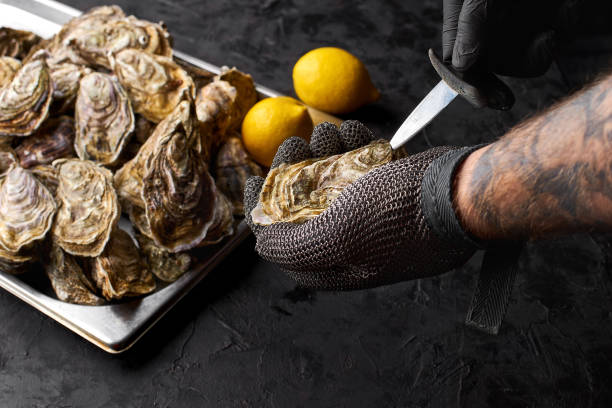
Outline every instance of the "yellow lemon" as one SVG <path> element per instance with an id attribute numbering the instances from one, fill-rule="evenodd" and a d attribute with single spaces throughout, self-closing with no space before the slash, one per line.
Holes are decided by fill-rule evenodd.
<path id="1" fill-rule="evenodd" d="M 292 136 L 299 136 L 309 141 L 313 128 L 313 123 L 306 106 L 293 98 L 287 97 L 275 97 L 261 100 L 251 108 L 245 117 L 242 124 L 242 136 L 245 147 L 251 156 L 260 164 L 269 167 L 279 146 L 283 141 Z"/>
<path id="2" fill-rule="evenodd" d="M 298 60 L 293 69 L 293 76 L 294 88 L 299 98 L 306 104 L 326 112 L 337 114 L 348 113 L 368 103 L 373 102 L 379 98 L 380 94 L 373 84 L 364 65 L 357 57 L 342 49 L 334 47 L 325 47 L 315 49 L 305 54 Z"/>

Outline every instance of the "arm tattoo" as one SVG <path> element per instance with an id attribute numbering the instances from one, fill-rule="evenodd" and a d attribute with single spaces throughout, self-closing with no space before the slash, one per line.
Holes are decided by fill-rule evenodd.
<path id="1" fill-rule="evenodd" d="M 517 126 L 496 142 L 475 152 L 464 162 L 455 179 L 455 208 L 465 228 L 476 236 L 485 239 L 508 239 L 536 237 L 569 232 L 612 229 L 612 74 L 601 81 L 558 104 L 541 114 Z"/>

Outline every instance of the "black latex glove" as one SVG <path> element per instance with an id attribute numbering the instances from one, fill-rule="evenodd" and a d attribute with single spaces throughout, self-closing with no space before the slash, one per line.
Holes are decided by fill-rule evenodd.
<path id="1" fill-rule="evenodd" d="M 502 75 L 521 77 L 532 77 L 541 75 L 547 71 L 553 59 L 554 44 L 559 35 L 566 33 L 578 18 L 581 0 L 443 0 L 443 24 L 442 41 L 444 62 L 449 63 L 458 71 L 462 72 L 474 67 L 480 71 L 492 72 Z"/>
<path id="2" fill-rule="evenodd" d="M 302 224 L 279 223 L 268 226 L 253 225 L 250 214 L 257 203 L 263 182 L 261 177 L 249 177 L 245 190 L 245 216 L 256 237 L 256 250 L 264 259 L 276 263 L 301 285 L 321 289 L 355 289 L 375 286 L 440 274 L 464 263 L 474 253 L 475 245 L 463 233 L 452 208 L 450 192 L 454 170 L 472 148 L 437 147 L 374 169 L 346 188 L 327 210 L 315 218 Z M 357 121 L 345 121 L 339 129 L 328 122 L 315 127 L 310 145 L 301 138 L 290 138 L 280 146 L 272 166 L 301 161 L 311 157 L 328 156 L 357 148 L 372 140 L 372 133 Z"/>

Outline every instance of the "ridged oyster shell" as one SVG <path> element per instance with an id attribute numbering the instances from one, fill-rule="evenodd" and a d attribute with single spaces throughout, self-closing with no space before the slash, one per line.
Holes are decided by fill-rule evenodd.
<path id="1" fill-rule="evenodd" d="M 21 167 L 28 168 L 43 164 L 50 164 L 55 160 L 61 158 L 75 157 L 73 145 L 75 134 L 74 121 L 70 116 L 61 116 L 56 118 L 52 118 L 48 120 L 31 136 L 25 139 L 16 147 L 15 152 L 17 154 Z"/>
<path id="2" fill-rule="evenodd" d="M 253 222 L 260 225 L 268 225 L 279 222 L 303 223 L 317 216 L 330 206 L 334 199 L 349 185 L 368 172 L 391 161 L 393 154 L 390 144 L 384 140 L 377 140 L 368 145 L 346 153 L 321 159 L 312 159 L 293 164 L 283 164 L 269 171 L 261 191 L 259 202 L 251 214 Z"/>
<path id="3" fill-rule="evenodd" d="M 102 253 L 111 233 L 118 221 L 120 209 L 117 197 L 112 184 L 112 175 L 110 171 L 92 162 L 78 159 L 59 159 L 53 163 L 57 170 L 59 183 L 56 193 L 56 198 L 59 206 L 52 232 L 54 242 L 67 252 L 73 255 L 94 257 Z"/>
<path id="4" fill-rule="evenodd" d="M 17 72 L 9 84 L 0 90 L 0 136 L 27 136 L 33 133 L 47 117 L 52 99 L 52 87 L 46 63 L 41 60 L 34 60 L 23 65 Z"/>
<path id="5" fill-rule="evenodd" d="M 127 91 L 135 112 L 140 114 L 150 121 L 157 123 L 167 117 L 176 107 L 183 100 L 193 101 L 195 97 L 195 90 L 193 81 L 189 75 L 169 57 L 154 55 L 134 49 L 126 49 L 111 57 L 111 65 L 120 82 Z"/>
<path id="6" fill-rule="evenodd" d="M 117 227 L 112 233 L 109 241 L 103 253 L 93 260 L 92 274 L 97 286 L 107 300 L 120 299 L 126 296 L 133 296 L 145 294 L 152 292 L 156 286 L 154 278 L 141 258 L 139 251 L 129 234 Z"/>
<path id="7" fill-rule="evenodd" d="M 217 187 L 228 197 L 232 204 L 235 215 L 244 215 L 243 197 L 245 184 L 248 177 L 253 176 L 263 176 L 263 171 L 248 155 L 240 138 L 236 136 L 230 136 L 220 148 L 217 154 L 215 162 L 215 178 Z"/>
<path id="8" fill-rule="evenodd" d="M 50 281 L 52 287 L 58 299 L 65 302 L 84 305 L 101 305 L 106 302 L 94 293 L 96 290 L 94 284 L 84 271 L 75 258 L 71 255 L 62 250 L 59 246 L 53 245 L 51 249 L 49 262 L 45 266 L 45 271 Z"/>
<path id="9" fill-rule="evenodd" d="M 10 57 L 0 57 L 0 88 L 9 85 L 15 75 L 22 65 L 20 61 L 14 58 Z"/>
<path id="10" fill-rule="evenodd" d="M 31 48 L 40 42 L 41 38 L 37 35 L 28 31 L 18 30 L 6 27 L 0 27 L 0 56 L 6 56 L 21 59 L 25 58 Z"/>
<path id="11" fill-rule="evenodd" d="M 56 210 L 56 205 L 52 195 L 47 188 L 28 171 L 14 164 L 7 173 L 0 188 L 0 247 L 6 251 L 15 254 L 24 248 L 31 247 L 33 243 L 43 239 L 51 227 Z"/>
<path id="12" fill-rule="evenodd" d="M 134 129 L 135 121 L 130 102 L 125 91 L 115 77 L 110 75 L 96 72 L 86 75 L 81 79 L 75 109 L 76 135 L 74 144 L 77 155 L 84 160 L 93 160 L 105 165 L 112 165 L 116 163 L 120 156 Z"/>
<path id="13" fill-rule="evenodd" d="M 0 183 L 8 171 L 12 168 L 15 163 L 17 163 L 17 159 L 16 155 L 14 151 L 10 146 L 5 144 L 0 144 Z"/>

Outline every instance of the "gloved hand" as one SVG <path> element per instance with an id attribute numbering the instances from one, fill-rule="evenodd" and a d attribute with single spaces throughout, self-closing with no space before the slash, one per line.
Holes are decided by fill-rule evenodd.
<path id="1" fill-rule="evenodd" d="M 460 227 L 451 204 L 451 188 L 454 169 L 474 148 L 438 147 L 376 168 L 345 189 L 322 214 L 303 224 L 278 223 L 266 227 L 253 225 L 250 214 L 258 201 L 263 181 L 262 177 L 252 177 L 247 180 L 245 191 L 245 216 L 256 237 L 256 250 L 264 259 L 276 263 L 301 285 L 314 288 L 344 290 L 370 287 L 440 274 L 466 262 L 477 247 Z M 372 141 L 372 133 L 358 121 L 346 121 L 338 128 L 329 122 L 316 126 L 312 135 L 310 145 L 303 139 L 296 137 L 290 138 L 281 145 L 273 162 L 273 168 L 283 162 L 294 163 L 312 157 L 328 156 L 357 148 Z"/>
<path id="2" fill-rule="evenodd" d="M 552 62 L 555 39 L 560 33 L 568 29 L 576 20 L 581 0 L 443 0 L 443 24 L 442 41 L 444 62 L 449 63 L 458 71 L 463 72 L 476 65 L 478 69 L 503 75 L 522 77 L 532 77 L 541 75 L 546 72 Z"/>

